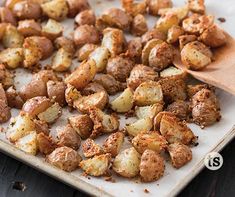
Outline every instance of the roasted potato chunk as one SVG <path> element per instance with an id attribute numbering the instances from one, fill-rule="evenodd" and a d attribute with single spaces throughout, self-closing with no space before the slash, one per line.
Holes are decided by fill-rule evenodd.
<path id="1" fill-rule="evenodd" d="M 45 25 L 43 26 L 42 27 L 42 35 L 46 37 L 51 40 L 55 40 L 57 37 L 61 36 L 63 32 L 63 28 L 62 24 L 52 19 L 49 19 Z"/>
<path id="2" fill-rule="evenodd" d="M 73 38 L 75 43 L 78 47 L 80 47 L 85 44 L 89 43 L 94 44 L 98 44 L 100 41 L 100 35 L 98 31 L 94 26 L 86 25 L 81 25 L 75 29 Z"/>
<path id="3" fill-rule="evenodd" d="M 181 59 L 184 65 L 186 65 L 189 69 L 194 70 L 200 70 L 204 68 L 211 63 L 213 54 L 212 53 L 210 49 L 205 45 L 202 43 L 198 41 L 194 41 L 185 45 L 181 52 Z"/>
<path id="4" fill-rule="evenodd" d="M 82 145 L 82 148 L 84 156 L 88 158 L 90 157 L 94 157 L 93 156 L 102 154 L 103 152 L 102 148 L 91 139 L 89 137 L 87 140 L 86 139 Z"/>
<path id="5" fill-rule="evenodd" d="M 135 122 L 131 124 L 127 124 L 125 127 L 125 129 L 130 136 L 135 136 L 139 134 L 140 132 L 144 132 L 149 131 L 151 130 L 153 126 L 152 119 L 149 117 L 145 117 L 147 118 L 140 119 Z"/>
<path id="6" fill-rule="evenodd" d="M 173 25 L 172 27 L 168 29 L 167 38 L 167 42 L 170 43 L 174 43 L 178 41 L 180 36 L 184 35 L 184 30 L 182 29 L 183 28 L 177 25 Z"/>
<path id="7" fill-rule="evenodd" d="M 181 35 L 183 36 L 179 36 L 179 42 L 180 50 L 182 50 L 185 45 L 189 43 L 197 40 L 197 36 L 195 35 Z"/>
<path id="8" fill-rule="evenodd" d="M 15 142 L 19 139 L 25 136 L 35 129 L 35 125 L 33 119 L 30 115 L 23 112 L 21 112 L 18 116 L 12 119 L 11 120 L 8 127 L 8 131 L 7 131 L 6 135 L 10 142 Z"/>
<path id="9" fill-rule="evenodd" d="M 181 6 L 183 7 L 179 7 L 165 8 L 159 9 L 158 14 L 162 16 L 168 14 L 173 14 L 177 15 L 180 20 L 181 21 L 188 16 L 188 12 L 189 12 L 188 6 Z"/>
<path id="10" fill-rule="evenodd" d="M 110 133 L 115 131 L 118 130 L 119 126 L 119 121 L 117 117 L 116 116 L 107 114 L 103 112 L 98 108 L 97 108 L 94 107 L 89 109 L 89 115 L 94 124 L 93 130 L 91 136 L 91 138 L 94 138 L 104 133 Z"/>
<path id="11" fill-rule="evenodd" d="M 7 69 L 6 68 L 4 64 L 0 64 L 0 82 L 2 85 L 4 89 L 6 89 L 13 85 L 14 83 L 13 74 Z"/>
<path id="12" fill-rule="evenodd" d="M 160 72 L 160 77 L 165 78 L 180 78 L 184 79 L 187 75 L 187 73 L 185 71 L 175 67 L 171 66 L 172 67 L 169 67 L 165 69 Z"/>
<path id="13" fill-rule="evenodd" d="M 88 113 L 90 107 L 96 107 L 100 109 L 103 109 L 108 102 L 108 95 L 105 91 L 101 91 L 87 96 L 84 96 L 78 99 L 73 102 L 73 106 L 81 112 L 84 113 Z"/>
<path id="14" fill-rule="evenodd" d="M 64 49 L 65 48 L 60 48 L 56 53 L 54 57 L 52 59 L 52 69 L 58 72 L 62 72 L 68 70 L 72 63 L 72 57 L 71 53 Z"/>
<path id="15" fill-rule="evenodd" d="M 133 20 L 131 24 L 131 33 L 136 36 L 141 36 L 148 31 L 147 21 L 146 20 L 144 16 L 140 14 L 136 15 L 133 19 Z"/>
<path id="16" fill-rule="evenodd" d="M 152 150 L 147 150 L 149 149 L 145 150 L 141 157 L 140 168 L 140 172 L 141 180 L 144 182 L 148 182 L 155 181 L 159 179 L 163 176 L 165 168 L 164 159 L 157 153 Z"/>
<path id="17" fill-rule="evenodd" d="M 167 111 L 171 112 L 172 113 L 180 119 L 182 120 L 186 120 L 188 119 L 191 112 L 189 104 L 187 101 L 179 100 L 176 101 L 167 106 Z"/>
<path id="18" fill-rule="evenodd" d="M 42 27 L 41 29 L 41 24 L 32 19 L 28 20 L 24 20 L 20 21 L 19 22 L 17 29 L 24 37 L 35 36 L 39 36 L 41 35 Z"/>
<path id="19" fill-rule="evenodd" d="M 45 155 L 47 155 L 53 152 L 56 147 L 55 143 L 53 142 L 52 138 L 46 135 L 42 132 L 38 134 L 37 135 L 37 143 L 39 152 Z"/>
<path id="20" fill-rule="evenodd" d="M 134 66 L 134 63 L 130 60 L 128 58 L 120 57 L 122 56 L 117 56 L 113 58 L 110 58 L 106 67 L 107 74 L 108 74 L 112 75 L 115 79 L 121 82 L 125 82 L 126 80 L 129 76 L 131 71 Z"/>
<path id="21" fill-rule="evenodd" d="M 48 16 L 50 18 L 59 21 L 63 20 L 67 15 L 68 13 L 68 6 L 66 2 L 66 0 L 50 0 L 52 1 L 48 1 L 40 5 L 42 9 L 44 14 Z"/>
<path id="22" fill-rule="evenodd" d="M 145 150 L 150 149 L 148 150 L 152 150 L 158 153 L 159 153 L 165 150 L 167 146 L 167 142 L 165 138 L 162 136 L 156 131 L 150 131 L 146 132 L 142 132 L 136 135 L 132 140 L 132 144 L 137 151 L 141 154 L 143 154 Z"/>
<path id="23" fill-rule="evenodd" d="M 95 61 L 97 69 L 97 72 L 101 72 L 105 70 L 108 60 L 111 54 L 110 54 L 109 50 L 105 47 L 99 47 L 95 49 L 95 50 L 90 53 L 89 58 L 90 59 Z"/>
<path id="24" fill-rule="evenodd" d="M 154 15 L 154 16 L 158 15 L 158 11 L 161 9 L 166 8 L 170 8 L 174 5 L 173 4 L 171 0 L 147 0 L 148 11 L 150 15 Z"/>
<path id="25" fill-rule="evenodd" d="M 62 36 L 57 38 L 56 38 L 54 42 L 55 46 L 57 49 L 64 48 L 64 50 L 65 50 L 73 55 L 75 52 L 75 45 L 73 41 L 73 40 L 70 39 L 66 37 Z"/>
<path id="26" fill-rule="evenodd" d="M 217 26 L 215 25 L 213 25 L 211 26 L 202 33 L 199 39 L 206 45 L 210 47 L 219 47 L 225 44 L 226 43 L 226 39 L 227 39 L 222 29 L 221 29 Z"/>
<path id="27" fill-rule="evenodd" d="M 29 154 L 36 155 L 38 150 L 37 137 L 37 133 L 34 131 L 31 132 L 18 140 L 17 140 L 15 144 L 17 148 Z"/>
<path id="28" fill-rule="evenodd" d="M 75 150 L 76 150 L 80 147 L 81 143 L 81 139 L 80 137 L 70 124 L 68 124 L 63 128 L 59 129 L 56 136 L 58 145 L 63 147 L 64 146 L 72 148 Z"/>
<path id="29" fill-rule="evenodd" d="M 86 44 L 84 44 L 81 48 L 80 47 L 76 53 L 77 59 L 78 57 L 78 61 L 83 62 L 81 61 L 87 60 L 89 56 L 98 46 L 94 44 L 88 43 Z"/>
<path id="30" fill-rule="evenodd" d="M 204 0 L 188 0 L 188 7 L 190 11 L 201 14 L 204 14 L 206 9 L 204 4 Z"/>
<path id="31" fill-rule="evenodd" d="M 10 48 L 6 49 L 0 52 L 0 63 L 2 63 L 8 67 L 6 68 L 14 69 L 20 66 L 23 61 L 23 49 L 21 48 Z"/>
<path id="32" fill-rule="evenodd" d="M 114 159 L 112 169 L 118 174 L 124 177 L 130 178 L 133 177 L 137 176 L 139 172 L 140 159 L 141 155 L 132 147 L 133 148 L 126 149 L 118 154 Z"/>
<path id="33" fill-rule="evenodd" d="M 157 103 L 162 103 L 163 101 L 163 94 L 162 90 L 161 85 L 160 85 L 156 82 L 152 81 L 148 81 L 140 84 L 136 89 L 133 96 L 135 105 L 139 106 L 143 106 L 150 105 Z"/>
<path id="34" fill-rule="evenodd" d="M 155 28 L 152 29 L 148 31 L 144 34 L 143 34 L 141 38 L 142 40 L 142 44 L 144 45 L 149 41 L 153 39 L 166 40 L 167 36 L 166 38 L 166 34 Z"/>
<path id="35" fill-rule="evenodd" d="M 158 79 L 158 73 L 153 70 L 153 68 L 140 64 L 138 64 L 132 69 L 129 78 L 127 80 L 127 86 L 134 90 L 142 83 L 148 81 L 154 81 Z"/>
<path id="36" fill-rule="evenodd" d="M 133 1 L 135 0 L 122 0 L 121 3 L 122 1 L 122 6 L 128 14 L 129 14 L 134 17 L 139 14 L 143 14 L 142 15 L 146 13 L 146 3 L 145 1 L 139 2 L 137 3 Z"/>
<path id="37" fill-rule="evenodd" d="M 21 109 L 24 103 L 22 99 L 13 87 L 12 85 L 11 87 L 9 87 L 6 91 L 7 102 L 9 106 L 9 107 L 19 109 Z"/>
<path id="38" fill-rule="evenodd" d="M 79 98 L 82 97 L 82 96 L 78 90 L 73 86 L 68 84 L 68 85 L 65 91 L 65 99 L 68 105 L 69 106 L 73 106 L 73 102 Z"/>
<path id="39" fill-rule="evenodd" d="M 153 67 L 155 70 L 160 71 L 162 70 L 172 63 L 174 58 L 174 51 L 172 47 L 168 44 L 164 42 L 160 44 L 159 44 L 152 48 L 149 54 L 148 61 L 149 59 L 149 66 Z"/>
<path id="40" fill-rule="evenodd" d="M 20 20 L 29 19 L 35 19 L 35 20 L 40 18 L 42 14 L 42 11 L 40 5 L 37 3 L 32 1 L 24 0 L 25 1 L 20 1 L 15 4 L 14 5 L 12 9 L 14 15 L 18 17 Z"/>
<path id="41" fill-rule="evenodd" d="M 179 143 L 173 143 L 168 146 L 168 151 L 170 155 L 171 158 L 171 162 L 174 167 L 178 169 L 179 168 L 180 168 L 186 164 L 190 161 L 192 160 L 192 152 L 189 147 L 183 144 Z"/>
<path id="42" fill-rule="evenodd" d="M 126 41 L 124 36 L 123 31 L 119 30 L 120 29 L 110 28 L 106 28 L 103 32 L 102 46 L 106 47 L 110 52 L 112 56 L 114 56 L 118 55 L 124 51 L 124 48 Z"/>
<path id="43" fill-rule="evenodd" d="M 106 91 L 104 87 L 100 84 L 95 82 L 92 82 L 88 84 L 82 91 L 82 95 L 87 95 L 85 96 L 92 94 L 102 91 Z"/>
<path id="44" fill-rule="evenodd" d="M 187 85 L 187 93 L 189 98 L 192 99 L 193 96 L 199 91 L 205 88 L 206 89 L 212 90 L 213 92 L 213 87 L 209 86 L 211 85 L 205 84 L 197 84 L 195 85 Z"/>
<path id="45" fill-rule="evenodd" d="M 118 156 L 117 155 L 119 152 L 124 141 L 124 134 L 121 132 L 117 132 L 112 134 L 104 141 L 103 146 L 103 148 L 104 152 L 109 153 L 113 156 L 112 157 Z"/>
<path id="46" fill-rule="evenodd" d="M 43 121 L 48 122 L 46 123 L 51 124 L 53 123 L 61 116 L 62 112 L 60 105 L 58 103 L 54 103 L 51 107 L 47 108 L 45 111 L 38 114 L 38 118 Z"/>
<path id="47" fill-rule="evenodd" d="M 77 133 L 79 134 L 82 139 L 85 139 L 89 137 L 93 129 L 93 123 L 89 116 L 86 114 L 84 115 L 79 115 L 70 117 L 68 120 L 70 124 Z"/>
<path id="48" fill-rule="evenodd" d="M 110 103 L 112 110 L 114 110 L 114 111 L 122 113 L 127 112 L 131 110 L 133 106 L 133 93 L 131 89 L 130 88 L 126 88 L 121 94 Z"/>
<path id="49" fill-rule="evenodd" d="M 177 15 L 176 14 L 168 13 L 167 14 L 160 17 L 156 24 L 155 28 L 156 28 L 160 31 L 166 33 L 167 33 L 170 28 L 174 25 L 178 25 L 180 21 Z"/>
<path id="50" fill-rule="evenodd" d="M 3 23 L 11 23 L 11 24 L 16 26 L 17 24 L 17 23 L 16 19 L 11 10 L 6 7 L 0 7 L 0 21 Z"/>
<path id="51" fill-rule="evenodd" d="M 104 88 L 108 93 L 108 94 L 112 95 L 124 89 L 124 85 L 115 79 L 112 75 L 106 74 L 100 74 L 95 76 L 94 81 L 95 82 L 102 85 Z"/>
<path id="52" fill-rule="evenodd" d="M 47 98 L 43 96 L 36 96 L 38 97 L 34 97 L 30 99 L 25 102 L 22 108 L 22 112 L 23 111 L 27 113 L 31 116 L 34 117 L 41 113 L 42 112 L 43 112 L 47 109 L 52 106 L 53 103 L 51 103 L 50 99 Z"/>
<path id="53" fill-rule="evenodd" d="M 203 127 L 208 126 L 220 120 L 221 117 L 220 112 L 219 102 L 214 93 L 210 90 L 206 89 L 203 89 L 199 91 L 192 97 L 192 113 L 193 121 L 197 124 Z"/>
<path id="54" fill-rule="evenodd" d="M 0 84 L 0 123 L 2 123 L 6 122 L 10 119 L 11 115 L 10 108 L 8 106 L 6 94 L 1 83 Z"/>
<path id="55" fill-rule="evenodd" d="M 32 81 L 37 80 L 41 81 L 46 84 L 49 80 L 56 81 L 58 81 L 58 78 L 56 74 L 51 70 L 40 70 L 39 72 L 34 74 L 32 77 Z"/>
<path id="56" fill-rule="evenodd" d="M 154 104 L 149 106 L 137 107 L 135 109 L 135 113 L 137 117 L 138 118 L 140 119 L 149 118 L 153 119 L 159 112 L 163 111 L 163 104 L 159 103 Z"/>
<path id="57" fill-rule="evenodd" d="M 132 59 L 137 63 L 141 62 L 140 61 L 141 56 L 142 52 L 142 47 L 141 38 L 137 38 L 139 37 L 135 38 L 129 41 L 127 45 L 127 47 L 126 56 Z"/>
<path id="58" fill-rule="evenodd" d="M 175 115 L 169 112 L 161 112 L 155 117 L 154 122 L 154 128 L 155 130 L 159 130 L 162 136 L 171 144 L 176 142 L 180 142 L 187 145 L 190 144 L 195 143 L 197 139 L 197 138 L 194 134 L 189 127 L 187 127 L 186 123 L 177 118 Z"/>
<path id="59" fill-rule="evenodd" d="M 67 77 L 66 76 L 65 80 L 64 80 L 66 84 L 69 84 L 73 86 L 79 90 L 83 89 L 94 77 L 96 73 L 97 69 L 94 61 L 92 60 L 88 60 L 90 61 L 84 62 L 74 71 Z"/>
<path id="60" fill-rule="evenodd" d="M 65 147 L 60 147 L 55 149 L 51 154 L 46 157 L 46 161 L 51 164 L 58 168 L 62 169 L 62 170 L 70 172 L 78 168 L 79 164 L 82 159 L 80 155 L 79 155 L 77 151 L 76 151 L 71 148 L 64 146 Z"/>
<path id="61" fill-rule="evenodd" d="M 66 0 L 68 5 L 69 10 L 68 13 L 68 17 L 72 18 L 74 17 L 80 12 L 84 10 L 90 9 L 90 6 L 88 1 L 86 0 Z"/>
<path id="62" fill-rule="evenodd" d="M 35 130 L 38 134 L 43 133 L 47 136 L 48 136 L 50 132 L 49 125 L 44 121 L 42 121 L 37 119 L 32 120 L 34 121 L 35 126 Z"/>
<path id="63" fill-rule="evenodd" d="M 95 25 L 96 19 L 95 13 L 91 10 L 85 10 L 81 12 L 75 17 L 75 21 L 79 26 L 84 25 Z"/>
<path id="64" fill-rule="evenodd" d="M 2 43 L 5 48 L 21 48 L 23 44 L 24 40 L 24 38 L 19 32 L 16 27 L 15 27 L 11 25 L 7 25 L 2 38 Z"/>
<path id="65" fill-rule="evenodd" d="M 166 103 L 170 103 L 177 100 L 186 100 L 187 96 L 186 89 L 186 85 L 184 80 L 180 78 L 176 79 L 178 78 L 170 77 L 172 78 L 164 78 L 159 81 L 159 83 L 161 86 L 163 94 L 164 100 Z"/>
<path id="66" fill-rule="evenodd" d="M 110 163 L 111 159 L 111 155 L 109 154 L 101 154 L 103 155 L 94 156 L 93 158 L 81 161 L 79 165 L 80 166 L 82 170 L 84 170 L 86 174 L 93 176 L 101 176 L 106 174 L 109 168 Z"/>

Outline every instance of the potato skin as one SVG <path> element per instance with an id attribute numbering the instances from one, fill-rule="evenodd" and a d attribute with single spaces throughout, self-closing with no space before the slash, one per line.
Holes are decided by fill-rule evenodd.
<path id="1" fill-rule="evenodd" d="M 55 73 L 51 70 L 40 70 L 39 72 L 34 74 L 32 77 L 32 81 L 37 80 L 39 80 L 45 83 L 45 84 L 50 80 L 55 81 L 59 80 L 58 79 Z"/>
<path id="2" fill-rule="evenodd" d="M 75 149 L 73 150 L 77 150 L 80 147 L 81 143 L 81 139 L 80 137 L 70 124 L 67 124 L 63 129 L 59 130 L 58 129 L 57 136 L 57 140 L 58 140 L 57 144 L 60 146 L 65 146 Z"/>
<path id="3" fill-rule="evenodd" d="M 73 54 L 75 53 L 75 45 L 73 41 L 73 40 L 70 39 L 66 37 L 62 36 L 57 38 L 56 38 L 54 42 L 55 46 L 57 49 L 62 48 L 63 48 L 70 53 Z"/>
<path id="4" fill-rule="evenodd" d="M 94 157 L 93 156 L 102 154 L 103 152 L 102 148 L 91 139 L 89 138 L 85 140 L 82 145 L 82 148 L 84 156 L 88 158 L 90 157 Z"/>
<path id="5" fill-rule="evenodd" d="M 75 21 L 79 26 L 84 25 L 95 25 L 96 19 L 95 13 L 91 10 L 85 10 L 81 12 L 75 17 Z"/>
<path id="6" fill-rule="evenodd" d="M 93 26 L 86 25 L 82 25 L 78 27 L 77 27 L 74 32 L 74 38 L 73 36 L 74 41 L 77 46 L 81 46 L 88 43 L 94 44 L 98 44 L 100 41 L 100 36 L 98 30 Z"/>
<path id="7" fill-rule="evenodd" d="M 187 101 L 179 100 L 176 101 L 167 106 L 167 111 L 171 112 L 175 115 L 182 120 L 186 120 L 188 119 L 191 112 L 189 104 Z"/>
<path id="8" fill-rule="evenodd" d="M 10 119 L 11 115 L 10 108 L 8 106 L 7 102 L 7 98 L 4 90 L 2 84 L 0 84 L 0 123 L 2 123 L 6 122 Z"/>
<path id="9" fill-rule="evenodd" d="M 9 87 L 6 91 L 6 95 L 9 107 L 19 109 L 21 109 L 24 103 L 20 96 L 19 95 L 13 87 L 12 85 L 11 87 Z"/>
<path id="10" fill-rule="evenodd" d="M 4 64 L 0 64 L 0 82 L 2 85 L 4 89 L 6 89 L 14 85 L 14 83 L 13 74 L 7 69 L 6 68 Z"/>
<path id="11" fill-rule="evenodd" d="M 37 142 L 38 148 L 39 150 L 42 154 L 47 155 L 53 152 L 56 147 L 55 143 L 52 140 L 52 138 L 46 135 L 42 132 L 38 134 L 37 137 Z"/>
<path id="12" fill-rule="evenodd" d="M 131 40 L 130 40 L 127 45 L 127 47 L 126 56 L 132 59 L 137 63 L 141 62 L 140 61 L 140 59 L 142 51 L 142 47 L 141 38 L 135 38 Z"/>
<path id="13" fill-rule="evenodd" d="M 110 58 L 108 61 L 107 67 L 106 68 L 107 74 L 108 74 L 112 75 L 115 79 L 121 82 L 125 82 L 127 78 L 128 78 L 131 71 L 134 66 L 133 62 L 130 60 L 126 58 L 120 57 L 122 56 L 116 56 L 118 57 Z"/>
<path id="14" fill-rule="evenodd" d="M 43 133 L 47 136 L 48 136 L 50 132 L 49 125 L 44 121 L 39 120 L 35 119 L 34 118 L 33 122 L 34 120 L 35 130 L 38 134 Z"/>
<path id="15" fill-rule="evenodd" d="M 155 29 L 152 29 L 148 31 L 144 34 L 143 34 L 141 38 L 142 40 L 142 44 L 144 45 L 149 41 L 153 39 L 155 39 L 164 40 L 162 41 L 166 40 L 166 35 L 162 32 L 157 29 L 153 28 Z"/>
<path id="16" fill-rule="evenodd" d="M 182 36 L 184 34 L 184 30 L 182 29 L 183 28 L 177 25 L 173 25 L 168 31 L 167 36 L 167 42 L 170 43 L 174 43 L 178 41 L 180 36 Z"/>
<path id="17" fill-rule="evenodd" d="M 26 1 L 21 1 L 15 4 L 12 11 L 13 11 L 14 15 L 18 17 L 18 18 L 22 20 L 25 19 L 39 19 L 41 17 L 42 13 L 42 11 L 40 5 L 31 1 L 25 0 Z"/>
<path id="18" fill-rule="evenodd" d="M 94 44 L 88 43 L 89 44 L 84 44 L 82 47 L 77 50 L 76 55 L 78 59 L 78 61 L 82 61 L 81 62 L 88 59 L 89 56 L 98 46 Z"/>
<path id="19" fill-rule="evenodd" d="M 23 21 L 19 21 L 19 23 L 17 29 L 24 37 L 35 36 L 40 36 L 41 34 L 41 29 L 42 31 L 40 23 L 38 23 L 34 20 L 21 20 Z"/>
<path id="20" fill-rule="evenodd" d="M 187 146 L 183 144 L 179 143 L 173 143 L 168 146 L 168 151 L 170 155 L 171 159 L 171 164 L 172 162 L 173 167 L 177 168 L 177 169 L 182 167 L 182 166 L 186 164 L 190 161 L 192 160 L 192 153 L 191 149 Z"/>
<path id="21" fill-rule="evenodd" d="M 85 96 L 92 94 L 102 91 L 106 91 L 104 87 L 100 84 L 95 82 L 92 82 L 90 83 L 83 89 L 81 93 L 83 94 L 81 95 L 87 95 Z"/>
<path id="22" fill-rule="evenodd" d="M 149 149 L 145 150 L 141 157 L 140 168 L 140 172 L 141 180 L 144 182 L 150 182 L 155 181 L 159 179 L 163 176 L 165 168 L 164 159 L 157 153 L 151 150 L 147 150 Z"/>
<path id="23" fill-rule="evenodd" d="M 182 50 L 185 45 L 190 42 L 192 42 L 196 40 L 197 40 L 197 36 L 195 35 L 183 35 L 179 36 L 179 42 L 180 50 Z"/>
<path id="24" fill-rule="evenodd" d="M 9 9 L 5 7 L 0 7 L 0 19 L 1 23 L 10 23 L 15 26 L 17 25 L 17 22 L 13 14 L 10 9 Z"/>
<path id="25" fill-rule="evenodd" d="M 66 0 L 67 2 L 69 11 L 68 12 L 68 17 L 72 18 L 76 16 L 77 14 L 78 13 L 84 10 L 90 9 L 90 6 L 87 0 Z"/>
<path id="26" fill-rule="evenodd" d="M 51 164 L 65 171 L 70 172 L 78 168 L 80 161 L 82 160 L 80 155 L 76 151 L 71 148 L 64 146 L 65 147 L 60 147 L 55 149 L 51 154 L 46 157 L 46 161 Z"/>
<path id="27" fill-rule="evenodd" d="M 170 0 L 147 0 L 148 10 L 148 11 L 150 15 L 154 15 L 155 16 L 159 14 L 159 12 L 158 14 L 159 9 L 167 8 L 171 8 L 173 5 L 172 1 Z"/>
<path id="28" fill-rule="evenodd" d="M 66 104 L 65 98 L 65 94 L 66 84 L 65 86 L 64 82 L 56 81 L 51 81 L 51 80 L 47 82 L 47 93 L 49 98 L 54 100 L 54 101 L 59 103 L 62 107 L 63 106 Z"/>
<path id="29" fill-rule="evenodd" d="M 139 14 L 135 16 L 132 22 L 131 27 L 131 33 L 136 36 L 141 36 L 148 31 L 148 28 L 146 20 L 144 16 L 140 14 Z"/>

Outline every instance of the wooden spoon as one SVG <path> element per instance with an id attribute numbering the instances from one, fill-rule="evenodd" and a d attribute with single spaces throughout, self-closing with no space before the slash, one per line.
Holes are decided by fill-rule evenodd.
<path id="1" fill-rule="evenodd" d="M 225 33 L 227 37 L 227 41 L 226 45 L 223 46 L 214 50 L 213 52 L 215 59 L 214 61 L 202 70 L 198 71 L 193 71 L 186 68 L 181 61 L 180 57 L 180 53 L 177 54 L 173 63 L 175 66 L 186 71 L 197 79 L 214 86 L 222 89 L 234 95 L 235 95 L 235 40 L 227 33 Z"/>

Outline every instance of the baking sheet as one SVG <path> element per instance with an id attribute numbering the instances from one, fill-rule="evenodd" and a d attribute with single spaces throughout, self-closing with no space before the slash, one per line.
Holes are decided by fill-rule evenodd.
<path id="1" fill-rule="evenodd" d="M 195 134 L 199 136 L 199 146 L 192 148 L 193 156 L 193 160 L 187 165 L 177 170 L 170 166 L 170 162 L 166 163 L 166 170 L 164 176 L 159 181 L 151 183 L 142 183 L 137 179 L 127 179 L 115 176 L 112 177 L 117 181 L 114 183 L 105 181 L 104 178 L 84 177 L 81 170 L 77 170 L 71 173 L 64 172 L 44 162 L 44 159 L 39 156 L 37 157 L 26 154 L 16 149 L 13 145 L 9 145 L 5 138 L 4 133 L 0 133 L 0 150 L 52 176 L 64 182 L 88 193 L 98 196 L 174 196 L 204 167 L 203 160 L 204 155 L 213 150 L 218 151 L 234 137 L 235 133 L 233 126 L 235 122 L 235 97 L 218 89 L 217 94 L 221 102 L 222 118 L 220 122 L 212 126 L 202 130 L 197 126 L 193 124 L 189 125 Z M 233 36 L 235 36 L 235 30 L 233 22 L 233 18 L 235 17 L 235 6 L 233 0 L 225 0 L 222 4 L 220 0 L 207 0 L 206 3 L 208 13 L 215 15 L 215 20 L 223 28 Z M 90 4 L 97 15 L 109 7 L 120 7 L 118 0 L 90 0 Z M 19 87 L 29 82 L 31 75 L 23 70 L 17 70 L 16 85 Z M 73 20 L 67 20 L 63 23 L 66 34 L 70 36 L 73 29 Z M 69 113 L 65 110 L 62 117 L 58 120 L 53 130 L 57 130 L 55 127 L 66 124 Z M 157 19 L 156 17 L 148 17 L 149 27 L 150 28 L 154 25 Z M 184 1 L 182 0 L 175 0 L 173 5 L 183 5 Z M 216 19 L 219 17 L 223 17 L 227 20 L 225 23 L 221 23 Z M 17 116 L 17 110 L 12 110 L 12 115 Z M 102 142 L 105 137 L 100 137 L 98 141 Z M 122 118 L 121 126 L 124 126 L 124 118 Z M 146 188 L 150 192 L 148 193 L 143 192 Z M 75 66 L 79 65 L 75 60 L 74 65 Z M 42 64 L 48 63 L 46 60 Z M 134 120 L 132 119 L 127 121 L 130 122 Z M 3 126 L 6 127 L 7 123 Z"/>

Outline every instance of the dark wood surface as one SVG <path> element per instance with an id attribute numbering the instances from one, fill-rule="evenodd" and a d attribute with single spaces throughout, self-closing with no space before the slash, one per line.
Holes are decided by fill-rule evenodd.
<path id="1" fill-rule="evenodd" d="M 18 161 L 7 156 L 0 152 L 0 197 L 55 197 L 69 197 L 88 196 L 80 191 L 78 191 L 62 183 L 57 181 L 52 178 L 33 169 L 25 165 Z M 226 146 L 222 152 L 224 163 L 222 167 L 217 171 L 211 171 L 204 169 L 178 196 L 187 197 L 230 197 L 235 196 L 235 138 L 230 144 Z M 20 191 L 21 186 L 17 182 L 23 183 L 26 187 L 25 191 Z"/>

